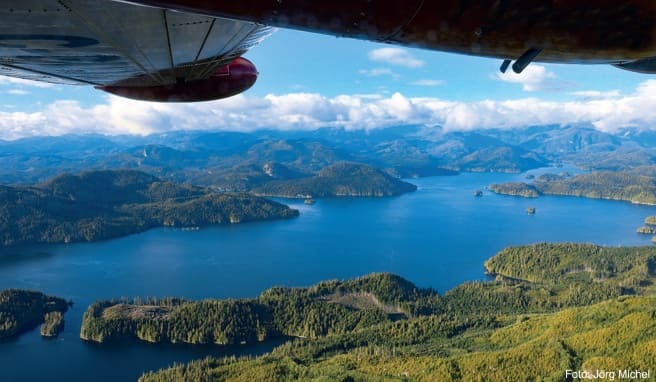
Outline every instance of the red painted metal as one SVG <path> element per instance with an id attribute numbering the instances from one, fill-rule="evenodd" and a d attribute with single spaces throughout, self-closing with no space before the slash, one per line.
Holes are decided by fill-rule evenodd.
<path id="1" fill-rule="evenodd" d="M 226 98 L 243 92 L 251 87 L 256 82 L 258 75 L 255 65 L 251 61 L 239 56 L 228 64 L 216 69 L 212 75 L 206 79 L 189 81 L 172 84 L 152 86 L 122 86 L 118 85 L 96 86 L 96 88 L 122 97 L 139 100 L 162 102 L 193 102 L 208 101 Z"/>

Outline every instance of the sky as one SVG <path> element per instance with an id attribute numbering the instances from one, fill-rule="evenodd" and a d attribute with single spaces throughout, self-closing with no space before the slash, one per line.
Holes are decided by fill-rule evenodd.
<path id="1" fill-rule="evenodd" d="M 532 63 L 521 75 L 499 72 L 500 60 L 409 48 L 288 30 L 279 29 L 244 56 L 256 64 L 260 73 L 257 83 L 247 92 L 224 100 L 187 104 L 167 104 L 135 101 L 112 96 L 87 86 L 54 85 L 0 77 L 0 139 L 9 140 L 33 136 L 94 133 L 113 135 L 124 134 L 150 134 L 176 130 L 214 130 L 251 131 L 259 129 L 310 130 L 322 127 L 342 127 L 348 129 L 370 129 L 407 124 L 421 124 L 449 131 L 520 127 L 548 124 L 588 124 L 602 131 L 611 132 L 627 129 L 652 129 L 656 124 L 656 76 L 633 73 L 605 65 L 573 65 Z"/>

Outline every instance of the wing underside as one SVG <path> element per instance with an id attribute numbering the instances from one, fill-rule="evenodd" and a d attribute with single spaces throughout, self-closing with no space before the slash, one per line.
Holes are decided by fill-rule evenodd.
<path id="1" fill-rule="evenodd" d="M 217 68 L 240 56 L 270 33 L 270 29 L 254 23 L 224 19 L 109 1 L 91 0 L 23 0 L 5 2 L 0 10 L 0 68 L 0 74 L 19 78 L 57 83 L 134 86 L 160 85 L 206 78 Z"/>

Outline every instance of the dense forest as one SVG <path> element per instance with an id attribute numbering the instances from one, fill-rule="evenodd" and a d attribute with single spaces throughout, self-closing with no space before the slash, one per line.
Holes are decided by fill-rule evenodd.
<path id="1" fill-rule="evenodd" d="M 377 197 L 398 195 L 403 193 L 415 191 L 417 187 L 409 183 L 400 180 L 382 171 L 370 166 L 356 163 L 340 162 L 322 169 L 315 176 L 296 179 L 274 180 L 254 189 L 254 192 L 261 195 L 291 197 L 317 197 L 354 196 Z"/>
<path id="2" fill-rule="evenodd" d="M 528 197 L 537 197 L 541 195 L 559 195 L 628 201 L 634 203 L 651 205 L 656 204 L 656 179 L 652 168 L 639 168 L 630 170 L 613 172 L 609 171 L 602 171 L 579 175 L 572 177 L 548 174 L 535 178 L 532 184 L 520 183 L 490 184 L 489 189 L 500 194 Z"/>
<path id="3" fill-rule="evenodd" d="M 345 350 L 339 338 L 326 338 L 324 342 L 333 341 L 332 352 L 320 354 L 311 360 L 297 358 L 298 354 L 319 346 L 302 340 L 279 347 L 270 354 L 256 358 L 209 358 L 184 365 L 177 365 L 157 373 L 147 373 L 140 378 L 140 382 L 189 381 L 288 381 L 292 380 L 345 381 L 565 381 L 565 370 L 642 370 L 647 371 L 652 367 L 656 352 L 655 297 L 622 297 L 590 306 L 566 309 L 555 313 L 532 315 L 502 316 L 497 328 L 471 327 L 460 333 L 433 330 L 441 325 L 434 319 L 415 319 L 408 322 L 391 324 L 378 334 L 386 333 L 384 337 L 371 337 L 372 341 L 359 343 L 357 347 Z M 425 340 L 414 344 L 402 344 L 401 338 L 420 338 Z"/>
<path id="4" fill-rule="evenodd" d="M 656 248 L 608 248 L 585 244 L 538 244 L 530 246 L 507 248 L 485 263 L 488 271 L 498 276 L 495 281 L 466 283 L 441 295 L 431 290 L 418 289 L 406 280 L 392 275 L 375 275 L 351 281 L 321 283 L 306 289 L 275 288 L 263 293 L 258 300 L 279 296 L 286 299 L 291 295 L 317 297 L 334 295 L 339 290 L 366 292 L 377 296 L 379 313 L 384 305 L 404 313 L 401 319 L 376 320 L 345 330 L 317 330 L 315 338 L 299 338 L 281 345 L 269 354 L 255 358 L 210 358 L 143 375 L 141 381 L 238 381 L 329 380 L 352 381 L 412 380 L 441 381 L 479 380 L 499 381 L 516 380 L 563 380 L 565 369 L 650 369 L 656 354 L 656 312 L 653 286 L 656 274 Z M 387 291 L 386 280 L 394 281 L 391 293 L 378 295 L 375 286 Z M 307 322 L 317 329 L 322 327 L 318 321 Z M 347 303 L 350 309 L 358 311 L 358 304 Z M 345 304 L 341 300 L 332 299 L 332 303 Z"/>
<path id="5" fill-rule="evenodd" d="M 0 186 L 0 247 L 28 243 L 62 243 L 99 240 L 144 231 L 153 227 L 166 226 L 178 227 L 236 223 L 251 221 L 296 217 L 299 212 L 284 205 L 248 194 L 218 193 L 207 189 L 164 181 L 142 172 L 126 171 L 92 171 L 74 175 L 65 174 L 35 186 Z"/>
<path id="6" fill-rule="evenodd" d="M 55 297 L 47 296 L 39 292 L 13 289 L 0 291 L 0 339 L 15 336 L 23 332 L 28 331 L 34 328 L 45 321 L 48 323 L 47 334 L 55 333 L 57 328 L 53 326 L 57 320 L 63 326 L 63 313 L 67 311 L 68 307 L 68 303 L 63 299 Z M 49 329 L 51 325 L 53 330 Z"/>
<path id="7" fill-rule="evenodd" d="M 651 293 L 656 291 L 652 285 L 656 275 L 656 247 L 605 247 L 589 244 L 551 244 L 543 243 L 527 246 L 506 248 L 490 259 L 485 264 L 486 271 L 501 278 L 530 281 L 535 284 L 561 286 L 581 283 L 586 284 L 604 285 L 621 289 L 622 294 Z"/>
<path id="8" fill-rule="evenodd" d="M 390 274 L 377 274 L 345 282 L 335 281 L 323 282 L 309 288 L 274 288 L 264 291 L 257 299 L 231 300 L 209 300 L 193 302 L 170 298 L 159 301 L 121 300 L 96 302 L 89 307 L 84 316 L 81 332 L 81 339 L 103 342 L 124 337 L 133 337 L 152 342 L 237 344 L 254 342 L 284 336 L 315 338 L 335 334 L 343 334 L 379 323 L 392 321 L 409 313 L 404 310 L 421 296 L 426 297 L 436 295 L 432 290 L 420 290 L 406 280 Z"/>

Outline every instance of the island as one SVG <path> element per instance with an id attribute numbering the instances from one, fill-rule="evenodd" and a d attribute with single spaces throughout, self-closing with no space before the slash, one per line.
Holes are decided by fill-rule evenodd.
<path id="1" fill-rule="evenodd" d="M 656 205 L 656 179 L 653 175 L 651 169 L 638 169 L 622 171 L 600 171 L 571 177 L 567 174 L 558 175 L 554 174 L 545 174 L 536 178 L 532 184 L 516 182 L 489 185 L 489 189 L 499 194 L 527 197 L 537 197 L 541 195 L 552 195 L 575 196 L 600 199 L 622 200 L 638 204 Z"/>
<path id="2" fill-rule="evenodd" d="M 473 195 L 476 197 L 481 197 L 483 196 L 483 192 L 480 190 L 476 190 Z"/>
<path id="3" fill-rule="evenodd" d="M 507 182 L 509 183 L 495 184 L 491 184 L 488 188 L 492 191 L 498 194 L 517 196 L 528 198 L 534 198 L 539 197 L 540 193 L 536 187 L 532 185 L 520 182 Z"/>
<path id="4" fill-rule="evenodd" d="M 485 269 L 495 280 L 465 283 L 441 295 L 433 290 L 420 288 L 397 275 L 376 274 L 351 280 L 322 282 L 306 288 L 271 288 L 255 299 L 187 301 L 170 298 L 165 301 L 105 301 L 92 304 L 85 314 L 83 333 L 86 339 L 103 342 L 127 336 L 149 341 L 232 344 L 249 343 L 279 336 L 294 337 L 265 355 L 255 358 L 209 358 L 142 375 L 140 382 L 191 380 L 224 381 L 284 380 L 376 380 L 415 379 L 448 381 L 475 380 L 484 370 L 487 381 L 500 381 L 548 378 L 552 380 L 562 380 L 563 366 L 573 369 L 603 368 L 608 370 L 624 365 L 647 369 L 653 364 L 653 344 L 656 339 L 653 322 L 656 288 L 656 247 L 604 247 L 588 244 L 556 244 L 542 243 L 504 249 L 485 263 Z"/>
<path id="5" fill-rule="evenodd" d="M 362 197 L 377 197 L 394 196 L 414 191 L 418 188 L 414 185 L 400 180 L 385 172 L 368 165 L 348 162 L 340 162 L 324 168 L 314 176 L 296 179 L 274 180 L 254 189 L 255 193 L 262 196 L 271 196 L 296 198 L 341 197 L 347 196 Z"/>
<path id="6" fill-rule="evenodd" d="M 652 234 L 652 235 L 656 234 L 656 216 L 649 216 L 644 219 L 644 224 L 646 224 L 642 226 L 637 229 L 637 233 L 642 234 Z"/>
<path id="7" fill-rule="evenodd" d="M 63 314 L 67 311 L 69 304 L 62 298 L 47 296 L 40 292 L 14 289 L 0 291 L 0 339 L 16 336 L 33 329 L 43 322 L 46 329 L 41 330 L 42 335 L 47 336 L 56 335 L 63 326 Z"/>
<path id="8" fill-rule="evenodd" d="M 96 170 L 73 175 L 63 174 L 43 183 L 32 186 L 0 186 L 0 246 L 39 243 L 65 243 L 101 240 L 141 232 L 156 227 L 197 227 L 215 224 L 231 224 L 255 221 L 292 218 L 298 216 L 298 211 L 285 205 L 246 193 L 223 193 L 204 188 L 162 180 L 143 172 L 128 170 Z"/>
<path id="9" fill-rule="evenodd" d="M 527 214 L 530 215 L 534 215 L 536 212 L 536 208 L 534 207 L 528 207 L 526 210 Z"/>
<path id="10" fill-rule="evenodd" d="M 51 338 L 53 337 L 57 337 L 64 328 L 64 318 L 62 313 L 58 311 L 48 312 L 44 317 L 44 322 L 41 327 L 40 332 L 43 337 L 47 337 Z"/>

